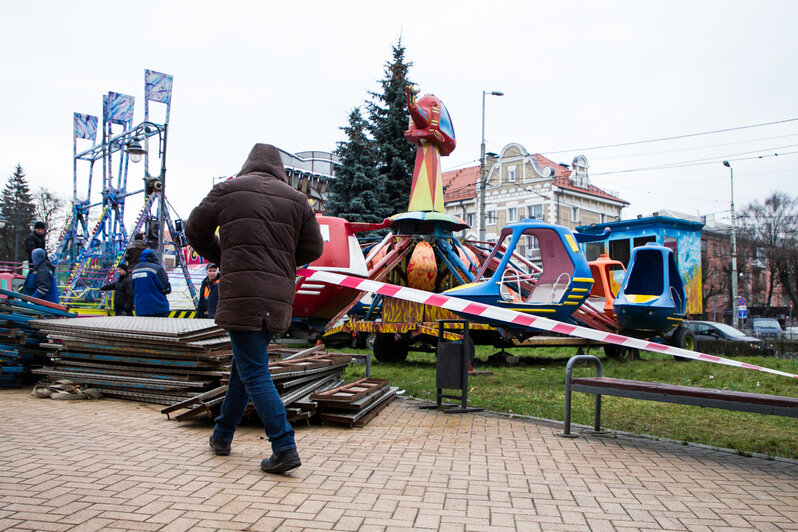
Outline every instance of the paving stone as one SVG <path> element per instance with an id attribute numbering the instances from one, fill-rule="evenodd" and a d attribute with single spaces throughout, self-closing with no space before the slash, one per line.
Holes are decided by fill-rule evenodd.
<path id="1" fill-rule="evenodd" d="M 109 399 L 89 403 L 69 404 L 34 399 L 24 390 L 0 390 L 0 422 L 5 430 L 0 446 L 0 530 L 362 530 L 565 530 L 569 532 L 612 530 L 798 530 L 798 462 L 764 460 L 669 442 L 630 437 L 559 439 L 553 425 L 480 414 L 453 416 L 431 411 L 419 411 L 409 402 L 395 401 L 365 428 L 353 430 L 321 426 L 297 427 L 295 434 L 304 465 L 288 477 L 261 474 L 258 463 L 268 452 L 261 428 L 251 424 L 240 428 L 230 457 L 216 457 L 207 446 L 208 425 L 177 423 L 159 415 L 160 407 Z"/>

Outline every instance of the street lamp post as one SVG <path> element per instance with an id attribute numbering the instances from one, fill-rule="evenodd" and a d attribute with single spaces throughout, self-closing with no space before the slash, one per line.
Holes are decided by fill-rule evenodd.
<path id="1" fill-rule="evenodd" d="M 166 167 L 165 163 L 167 140 L 167 124 L 159 125 L 148 121 L 144 121 L 135 128 L 136 132 L 140 127 L 145 138 L 157 133 L 159 137 L 159 155 L 161 164 L 158 179 L 158 187 L 154 190 L 160 193 L 160 200 L 157 217 L 158 223 L 158 240 L 157 249 L 162 262 L 164 259 L 164 237 L 166 220 L 165 207 L 165 183 Z M 140 161 L 143 156 L 148 156 L 148 151 L 142 147 L 137 138 L 137 133 L 134 133 L 133 137 L 126 144 L 125 150 L 129 155 L 132 162 L 136 163 Z"/>
<path id="2" fill-rule="evenodd" d="M 730 206 L 731 210 L 731 277 L 732 299 L 732 326 L 738 328 L 738 290 L 737 267 L 736 236 L 734 198 L 733 169 L 729 161 L 723 161 L 723 165 L 729 168 L 730 172 L 731 198 Z"/>
<path id="3" fill-rule="evenodd" d="M 485 97 L 487 93 L 494 96 L 502 96 L 505 94 L 500 91 L 487 91 L 482 90 L 482 130 L 479 183 L 480 187 L 479 200 L 479 215 L 480 219 L 479 236 L 480 241 L 485 241 L 486 237 L 486 182 L 485 159 L 486 148 L 485 147 Z"/>

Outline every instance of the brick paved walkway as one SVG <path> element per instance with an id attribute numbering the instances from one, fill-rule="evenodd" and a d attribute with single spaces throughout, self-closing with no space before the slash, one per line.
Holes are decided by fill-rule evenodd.
<path id="1" fill-rule="evenodd" d="M 29 390 L 1 390 L 0 405 L 0 530 L 392 530 L 409 529 L 450 530 L 745 530 L 798 530 L 798 464 L 763 460 L 666 442 L 624 437 L 561 439 L 554 436 L 557 426 L 479 415 L 450 415 L 418 410 L 405 401 L 396 401 L 363 430 L 305 426 L 296 432 L 304 465 L 290 477 L 266 475 L 258 469 L 268 445 L 255 427 L 242 428 L 229 457 L 215 457 L 207 446 L 209 427 L 168 421 L 157 406 L 114 400 L 63 402 L 29 397 Z"/>

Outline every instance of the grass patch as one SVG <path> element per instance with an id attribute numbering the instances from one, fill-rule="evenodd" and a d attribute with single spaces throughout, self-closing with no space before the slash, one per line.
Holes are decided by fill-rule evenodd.
<path id="1" fill-rule="evenodd" d="M 603 396 L 602 401 L 602 423 L 604 428 L 732 449 L 741 454 L 759 453 L 764 455 L 798 459 L 798 419 L 615 397 Z M 509 353 L 520 358 L 521 364 L 515 367 L 489 367 L 484 362 L 495 350 L 489 346 L 476 346 L 477 356 L 484 363 L 476 368 L 492 371 L 492 375 L 473 376 L 469 378 L 469 405 L 496 411 L 559 420 L 563 420 L 565 364 L 574 353 L 574 348 L 507 349 Z M 609 377 L 798 397 L 797 379 L 699 361 L 676 362 L 671 357 L 650 353 L 641 353 L 641 360 L 624 361 L 602 358 L 603 374 Z M 406 362 L 394 364 L 372 361 L 372 377 L 387 379 L 414 398 L 435 400 L 435 354 L 411 351 Z M 572 397 L 572 422 L 592 426 L 593 416 L 593 395 L 575 392 Z M 737 360 L 798 374 L 798 359 L 783 359 L 768 357 L 738 357 Z M 350 381 L 365 375 L 364 365 L 351 365 L 345 377 Z M 575 368 L 574 377 L 595 375 L 591 365 Z M 367 350 L 345 348 L 331 351 L 367 353 Z"/>

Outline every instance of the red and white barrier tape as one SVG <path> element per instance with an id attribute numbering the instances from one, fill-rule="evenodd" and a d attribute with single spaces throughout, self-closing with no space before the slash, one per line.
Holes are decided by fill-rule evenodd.
<path id="1" fill-rule="evenodd" d="M 760 371 L 798 379 L 798 375 L 711 355 L 683 349 L 616 334 L 609 333 L 498 307 L 481 304 L 450 296 L 355 277 L 303 268 L 299 268 L 296 274 L 309 280 L 327 283 L 380 294 L 386 296 L 443 308 L 458 313 L 462 313 L 511 324 L 517 327 L 524 327 L 547 331 L 659 353 Z"/>

